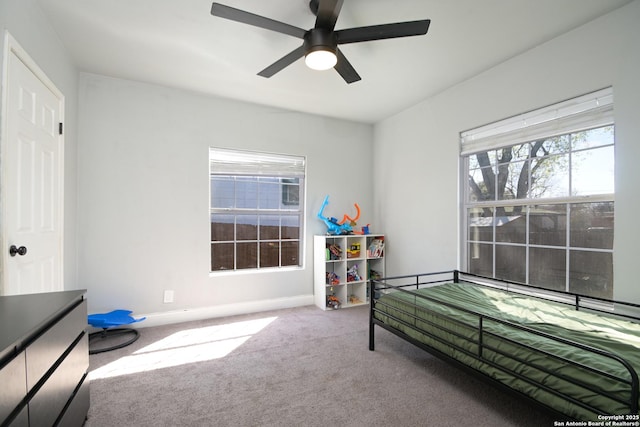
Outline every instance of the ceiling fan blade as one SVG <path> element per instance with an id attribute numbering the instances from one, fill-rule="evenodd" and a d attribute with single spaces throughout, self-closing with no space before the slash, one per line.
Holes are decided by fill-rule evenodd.
<path id="1" fill-rule="evenodd" d="M 337 62 L 334 68 L 342 77 L 348 84 L 353 83 L 361 80 L 361 78 L 354 68 L 349 62 L 340 50 L 341 49 L 336 49 Z"/>
<path id="2" fill-rule="evenodd" d="M 322 28 L 330 30 L 334 29 L 341 9 L 343 4 L 343 0 L 319 0 L 317 16 L 316 19 L 315 28 Z"/>
<path id="3" fill-rule="evenodd" d="M 305 55 L 305 50 L 304 45 L 302 45 L 266 68 L 257 74 L 263 77 L 268 78 L 272 76 Z"/>
<path id="4" fill-rule="evenodd" d="M 293 36 L 299 38 L 303 39 L 306 32 L 307 31 L 300 28 L 268 18 L 214 2 L 211 9 L 211 15 L 250 25 L 269 30 Z"/>
<path id="5" fill-rule="evenodd" d="M 405 22 L 353 28 L 335 31 L 338 44 L 344 44 L 385 39 L 412 36 L 423 35 L 427 33 L 430 24 L 430 20 L 420 20 L 418 21 L 411 21 Z"/>

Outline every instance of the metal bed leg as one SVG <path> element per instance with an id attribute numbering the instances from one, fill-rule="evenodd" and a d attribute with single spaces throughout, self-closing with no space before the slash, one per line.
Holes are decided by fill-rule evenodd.
<path id="1" fill-rule="evenodd" d="M 375 346 L 374 329 L 374 325 L 372 321 L 370 321 L 369 330 L 369 350 L 371 351 L 375 351 Z"/>
<path id="2" fill-rule="evenodd" d="M 375 286 L 374 282 L 370 280 L 369 285 L 369 296 L 370 300 L 369 321 L 369 350 L 374 352 L 375 348 L 374 326 L 373 317 L 374 313 L 374 309 L 375 293 L 374 295 Z"/>

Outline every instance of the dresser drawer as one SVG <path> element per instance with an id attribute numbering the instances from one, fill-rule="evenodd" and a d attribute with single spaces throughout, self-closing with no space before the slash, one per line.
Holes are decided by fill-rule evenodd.
<path id="1" fill-rule="evenodd" d="M 88 336 L 86 333 L 73 349 L 32 398 L 29 404 L 29 410 L 30 426 L 35 427 L 48 427 L 52 426 L 61 413 L 67 403 L 88 370 L 89 365 L 88 346 Z"/>
<path id="2" fill-rule="evenodd" d="M 57 427 L 78 427 L 83 425 L 86 419 L 90 404 L 90 400 L 89 379 L 85 377 L 84 381 L 74 396 L 72 401 L 64 414 Z"/>
<path id="3" fill-rule="evenodd" d="M 26 350 L 27 372 L 27 383 L 28 391 L 32 389 L 87 327 L 87 302 L 85 300 L 28 346 Z"/>
<path id="4" fill-rule="evenodd" d="M 0 425 L 8 417 L 23 399 L 26 394 L 26 378 L 25 355 L 23 351 L 0 370 Z"/>
<path id="5" fill-rule="evenodd" d="M 29 427 L 28 411 L 28 407 L 24 406 L 20 412 L 13 420 L 13 421 L 8 424 L 7 427 Z"/>

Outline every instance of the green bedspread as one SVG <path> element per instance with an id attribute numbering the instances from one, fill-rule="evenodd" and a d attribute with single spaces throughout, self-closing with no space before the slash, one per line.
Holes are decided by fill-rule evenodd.
<path id="1" fill-rule="evenodd" d="M 636 371 L 640 371 L 640 325 L 620 318 L 576 310 L 571 306 L 462 282 L 458 284 L 450 283 L 410 292 L 392 292 L 379 298 L 375 308 L 391 316 L 376 311 L 375 317 L 410 336 L 507 385 L 573 418 L 584 420 L 597 420 L 597 413 L 612 415 L 628 414 L 629 410 L 630 388 L 631 377 L 626 367 L 617 360 L 586 350 L 577 350 L 574 346 L 543 337 L 499 321 L 483 318 L 482 358 L 476 357 L 480 352 L 478 325 L 480 316 L 488 316 L 608 352 L 624 358 Z M 594 410 L 585 409 L 545 389 L 546 387 L 590 405 Z M 424 295 L 455 307 L 445 306 L 420 297 Z M 575 366 L 561 359 L 566 359 L 594 369 Z M 558 357 L 549 356 L 535 349 L 542 350 Z"/>

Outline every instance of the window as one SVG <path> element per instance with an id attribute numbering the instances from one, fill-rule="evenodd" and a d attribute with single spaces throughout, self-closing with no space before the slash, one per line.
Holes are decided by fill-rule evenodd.
<path id="1" fill-rule="evenodd" d="M 610 88 L 460 134 L 465 187 L 463 192 L 463 269 L 477 274 L 597 297 L 613 298 L 614 176 L 614 140 L 613 101 Z"/>
<path id="2" fill-rule="evenodd" d="M 301 157 L 210 148 L 210 207 L 211 229 L 211 271 L 220 271 L 273 268 L 291 266 L 302 266 L 302 248 L 304 200 L 305 159 Z"/>

